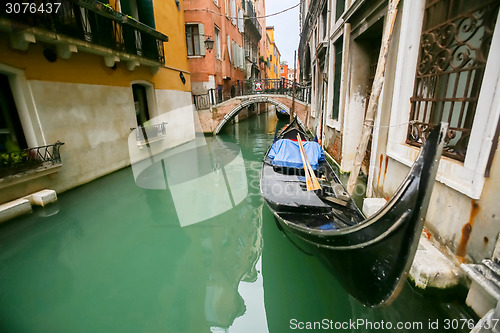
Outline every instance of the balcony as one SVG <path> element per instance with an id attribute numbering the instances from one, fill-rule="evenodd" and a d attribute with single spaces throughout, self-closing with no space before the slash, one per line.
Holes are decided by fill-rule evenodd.
<path id="1" fill-rule="evenodd" d="M 246 6 L 244 6 L 246 10 L 245 24 L 245 28 L 252 32 L 257 36 L 258 36 L 257 40 L 260 40 L 262 36 L 262 29 L 260 24 L 258 21 L 256 12 L 251 1 L 245 0 Z"/>
<path id="2" fill-rule="evenodd" d="M 169 41 L 167 36 L 146 25 L 139 22 L 131 17 L 114 10 L 108 5 L 95 0 L 61 0 L 59 5 L 51 0 L 42 0 L 36 1 L 36 6 L 25 8 L 28 3 L 23 0 L 11 0 L 13 10 L 9 13 L 5 10 L 0 11 L 0 30 L 11 32 L 11 44 L 15 49 L 26 50 L 30 44 L 39 41 L 56 45 L 57 55 L 67 60 L 73 52 L 81 51 L 104 56 L 106 66 L 113 67 L 117 61 L 124 60 L 131 71 L 138 65 L 157 67 L 165 63 L 163 42 Z M 37 9 L 39 8 L 48 9 L 50 5 L 51 11 Z"/>
<path id="3" fill-rule="evenodd" d="M 142 126 L 142 125 L 132 129 L 135 133 L 137 145 L 142 149 L 145 146 L 157 141 L 165 140 L 166 131 L 166 127 L 167 123 L 163 122 L 159 124 Z"/>
<path id="4" fill-rule="evenodd" d="M 0 153 L 0 188 L 5 184 L 11 185 L 27 179 L 55 172 L 62 164 L 59 148 L 65 143 L 57 142 L 55 144 L 25 149 L 21 151 L 5 153 Z"/>

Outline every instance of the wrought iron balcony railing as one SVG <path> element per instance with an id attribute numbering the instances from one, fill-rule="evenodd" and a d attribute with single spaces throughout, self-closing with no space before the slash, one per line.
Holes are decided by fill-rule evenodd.
<path id="1" fill-rule="evenodd" d="M 58 142 L 54 143 L 56 144 L 24 149 L 21 151 L 5 153 L 0 153 L 0 178 L 2 178 L 42 167 L 48 167 L 62 164 L 61 163 L 60 148 L 64 143 Z"/>
<path id="2" fill-rule="evenodd" d="M 248 0 L 246 0 L 246 5 L 245 7 L 247 16 L 248 16 L 245 20 L 245 25 L 250 26 L 256 31 L 254 31 L 258 36 L 259 41 L 262 36 L 262 29 L 260 24 L 258 21 L 256 12 L 254 9 L 252 2 Z"/>
<path id="3" fill-rule="evenodd" d="M 139 142 L 146 142 L 154 140 L 160 138 L 166 134 L 166 127 L 167 123 L 166 122 L 162 122 L 162 123 L 154 125 L 146 126 L 138 126 L 138 127 L 134 129 L 136 136 L 136 140 Z"/>
<path id="4" fill-rule="evenodd" d="M 55 6 L 54 0 L 32 0 L 37 4 L 36 8 L 48 8 L 51 3 L 51 11 L 28 10 L 22 13 L 15 11 L 9 12 L 2 9 L 0 17 L 9 19 L 13 33 L 32 28 L 41 28 L 47 31 L 67 36 L 125 53 L 140 56 L 157 62 L 164 63 L 164 51 L 163 42 L 169 41 L 167 36 L 148 26 L 139 22 L 133 18 L 114 10 L 110 6 L 95 0 L 58 0 L 59 6 Z M 11 0 L 13 7 L 23 10 L 26 0 Z"/>

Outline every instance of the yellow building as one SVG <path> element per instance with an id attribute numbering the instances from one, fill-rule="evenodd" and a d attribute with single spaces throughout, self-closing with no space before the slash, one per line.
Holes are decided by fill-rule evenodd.
<path id="1" fill-rule="evenodd" d="M 280 66 L 281 56 L 277 46 L 275 42 L 274 35 L 274 26 L 266 26 L 267 44 L 267 53 L 266 57 L 267 63 L 267 68 L 266 70 L 267 78 L 274 79 L 280 79 Z"/>
<path id="2" fill-rule="evenodd" d="M 191 105 L 190 76 L 187 58 L 182 1 L 116 0 L 104 3 L 94 0 L 64 0 L 53 2 L 44 0 L 29 8 L 24 15 L 20 0 L 0 12 L 0 204 L 45 188 L 53 189 L 59 192 L 87 182 L 130 164 L 128 141 L 133 129 L 144 125 L 155 128 L 158 134 L 171 133 L 171 145 L 179 144 L 186 140 L 185 129 L 192 125 L 182 108 Z M 32 164 L 18 163 L 21 159 Z M 138 135 L 137 140 L 145 140 Z"/>

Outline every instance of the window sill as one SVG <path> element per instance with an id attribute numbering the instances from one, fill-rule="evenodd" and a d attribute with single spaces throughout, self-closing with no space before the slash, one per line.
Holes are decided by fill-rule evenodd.
<path id="1" fill-rule="evenodd" d="M 326 124 L 329 127 L 338 131 L 340 131 L 340 124 L 338 120 L 332 119 L 327 119 Z"/>
<path id="2" fill-rule="evenodd" d="M 188 55 L 188 59 L 200 59 L 205 58 L 205 55 Z"/>
<path id="3" fill-rule="evenodd" d="M 453 189 L 473 199 L 479 199 L 481 194 L 485 179 L 481 173 L 475 170 L 471 170 L 465 167 L 464 163 L 452 159 L 447 157 L 441 157 L 436 180 Z M 419 152 L 418 148 L 405 144 L 392 142 L 388 144 L 387 156 L 409 167 L 412 166 Z"/>

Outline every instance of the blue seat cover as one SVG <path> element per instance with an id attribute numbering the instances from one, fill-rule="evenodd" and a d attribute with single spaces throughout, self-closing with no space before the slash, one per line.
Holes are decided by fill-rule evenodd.
<path id="1" fill-rule="evenodd" d="M 287 139 L 280 139 L 273 144 L 268 155 L 272 162 L 273 166 L 279 166 L 291 168 L 298 168 L 303 169 L 303 165 L 298 142 Z M 320 145 L 314 141 L 305 141 L 303 144 L 307 157 L 312 168 L 315 170 L 317 169 L 320 161 L 324 160 L 324 152 Z"/>

